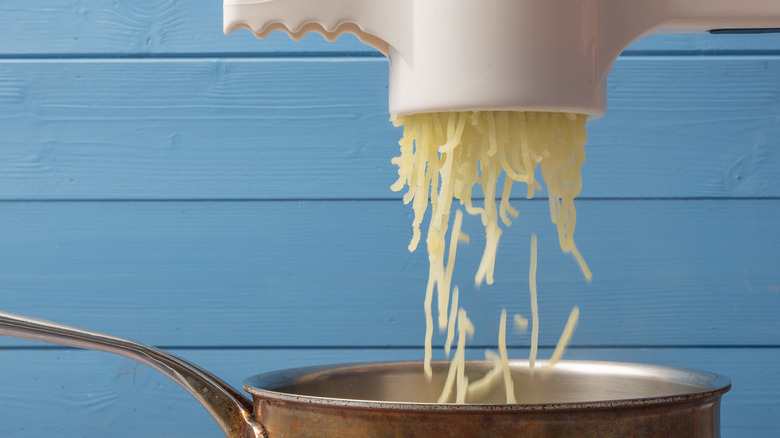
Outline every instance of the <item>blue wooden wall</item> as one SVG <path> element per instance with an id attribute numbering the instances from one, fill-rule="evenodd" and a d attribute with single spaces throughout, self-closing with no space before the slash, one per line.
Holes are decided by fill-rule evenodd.
<path id="1" fill-rule="evenodd" d="M 222 36 L 220 0 L 55 1 L 3 0 L 0 4 L 0 308 L 126 336 L 173 351 L 239 386 L 248 375 L 279 368 L 332 362 L 421 358 L 424 327 L 422 304 L 427 258 L 422 252 L 407 253 L 412 213 L 389 188 L 397 173 L 390 163 L 400 132 L 387 121 L 387 61 L 349 36 L 330 44 L 313 35 L 296 44 L 278 32 L 262 43 L 246 31 Z M 474 292 L 472 284 L 484 237 L 475 218 L 466 218 L 472 243 L 459 251 L 455 278 L 477 330 L 469 356 L 480 358 L 484 347 L 495 343 L 500 307 L 528 314 L 527 274 L 529 233 L 538 232 L 542 357 L 549 355 L 572 305 L 582 307 L 581 321 L 567 357 L 656 363 L 706 369 L 730 376 L 734 386 L 723 402 L 723 437 L 780 437 L 780 119 L 780 36 L 652 36 L 636 43 L 617 61 L 609 82 L 609 110 L 605 118 L 591 122 L 576 238 L 595 275 L 587 285 L 572 259 L 560 253 L 544 199 L 514 202 L 523 215 L 501 240 L 494 286 Z M 182 390 L 149 368 L 109 355 L 0 338 L 0 437 L 213 437 L 221 434 L 208 415 Z M 512 335 L 512 358 L 527 355 L 528 336 Z"/>

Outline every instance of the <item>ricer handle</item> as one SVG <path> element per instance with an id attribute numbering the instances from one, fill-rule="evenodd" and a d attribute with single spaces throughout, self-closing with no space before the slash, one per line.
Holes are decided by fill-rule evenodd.
<path id="1" fill-rule="evenodd" d="M 387 56 L 392 48 L 403 53 L 411 48 L 411 37 L 409 29 L 409 16 L 412 12 L 411 6 L 412 0 L 223 0 L 223 18 L 224 32 L 227 34 L 238 28 L 250 29 L 258 38 L 266 38 L 272 31 L 280 30 L 290 35 L 293 40 L 298 40 L 305 34 L 313 32 L 322 34 L 328 41 L 332 41 L 344 33 L 353 33 L 364 43 L 375 48 Z"/>
<path id="2" fill-rule="evenodd" d="M 661 25 L 661 29 L 678 30 L 682 29 L 708 31 L 718 29 L 759 29 L 780 28 L 780 1 L 776 0 L 665 0 L 665 5 L 667 20 Z"/>
<path id="3" fill-rule="evenodd" d="M 701 33 L 713 30 L 744 29 L 780 29 L 780 0 L 591 0 L 593 15 L 591 19 L 595 23 L 600 23 L 600 34 L 596 68 L 599 73 L 606 75 L 620 53 L 634 41 L 648 34 Z"/>

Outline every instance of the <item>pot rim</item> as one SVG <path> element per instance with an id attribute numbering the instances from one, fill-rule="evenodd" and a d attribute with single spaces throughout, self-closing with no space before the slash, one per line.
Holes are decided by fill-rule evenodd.
<path id="1" fill-rule="evenodd" d="M 727 377 L 706 371 L 670 366 L 623 362 L 562 360 L 556 363 L 553 369 L 578 368 L 593 372 L 606 369 L 615 371 L 615 375 L 630 375 L 645 376 L 662 374 L 670 380 L 691 385 L 697 385 L 702 389 L 660 396 L 571 402 L 524 404 L 472 404 L 404 402 L 352 399 L 302 395 L 273 390 L 283 385 L 288 385 L 304 377 L 310 378 L 349 371 L 367 371 L 380 368 L 408 369 L 415 367 L 422 369 L 422 361 L 399 361 L 346 363 L 285 369 L 251 376 L 244 381 L 244 389 L 254 397 L 269 400 L 327 406 L 375 409 L 442 411 L 495 412 L 523 412 L 589 410 L 640 407 L 691 402 L 712 397 L 719 397 L 731 388 L 731 381 Z M 510 367 L 528 367 L 528 360 L 509 360 Z M 490 364 L 485 361 L 467 361 L 467 364 Z M 537 368 L 546 365 L 548 361 L 537 361 Z M 434 361 L 434 363 L 448 365 L 450 361 Z"/>

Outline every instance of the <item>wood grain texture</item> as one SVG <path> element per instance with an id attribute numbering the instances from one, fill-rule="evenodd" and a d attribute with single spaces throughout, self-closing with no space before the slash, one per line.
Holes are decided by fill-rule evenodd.
<path id="1" fill-rule="evenodd" d="M 397 153 L 400 130 L 392 127 L 387 114 L 387 63 L 380 59 L 306 59 L 242 60 L 0 61 L 0 199 L 399 199 L 388 188 L 398 175 L 389 160 Z M 627 57 L 617 63 L 609 83 L 609 116 L 590 123 L 582 198 L 780 197 L 780 82 L 780 57 Z"/>
<path id="2" fill-rule="evenodd" d="M 5 438 L 24 438 L 55 435 L 62 438 L 88 438 L 110 436 L 117 438 L 144 436 L 197 438 L 220 436 L 219 430 L 203 409 L 181 389 L 157 372 L 129 360 L 101 353 L 70 350 L 38 351 L 32 350 L 0 350 L 0 374 L 4 390 L 0 392 L 0 434 Z M 721 424 L 723 438 L 772 438 L 777 437 L 775 419 L 780 413 L 780 372 L 771 364 L 780 358 L 779 349 L 576 349 L 566 352 L 569 359 L 606 360 L 652 363 L 709 370 L 732 378 L 733 388 L 723 399 Z M 418 360 L 422 353 L 419 349 L 400 350 L 372 349 L 366 350 L 311 350 L 273 351 L 263 350 L 173 351 L 239 387 L 244 378 L 260 372 L 305 365 L 373 360 Z M 509 350 L 510 358 L 524 358 L 527 350 Z M 469 351 L 469 357 L 480 358 L 483 351 Z M 551 350 L 540 350 L 541 357 L 549 357 Z"/>
<path id="3" fill-rule="evenodd" d="M 292 202 L 0 202 L 0 286 L 6 310 L 125 335 L 157 345 L 334 346 L 417 346 L 422 342 L 424 326 L 422 306 L 428 259 L 422 248 L 411 255 L 406 248 L 411 232 L 410 208 L 397 201 Z M 499 247 L 495 285 L 474 290 L 473 279 L 485 242 L 480 220 L 467 216 L 464 228 L 473 241 L 459 250 L 453 283 L 461 287 L 461 302 L 477 326 L 475 344 L 495 344 L 500 307 L 529 316 L 528 273 L 530 233 L 540 234 L 539 274 L 542 344 L 554 345 L 573 305 L 583 309 L 575 345 L 779 345 L 780 334 L 776 313 L 780 305 L 780 230 L 777 226 L 780 200 L 580 201 L 576 239 L 595 276 L 588 285 L 571 257 L 561 253 L 546 201 L 519 202 L 523 217 L 504 233 Z M 236 321 L 241 323 L 251 336 L 235 336 Z M 509 342 L 528 346 L 529 337 L 516 335 Z M 19 345 L 19 341 L 1 338 L 0 345 Z"/>
<path id="4" fill-rule="evenodd" d="M 318 35 L 311 35 L 296 43 L 280 32 L 273 33 L 268 40 L 260 42 L 248 31 L 242 29 L 229 36 L 222 35 L 222 2 L 218 0 L 138 0 L 130 2 L 120 2 L 108 0 L 82 0 L 75 2 L 65 2 L 54 0 L 40 0 L 33 2 L 22 0 L 4 0 L 0 6 L 0 43 L 0 56 L 55 56 L 59 55 L 102 56 L 122 56 L 199 55 L 205 53 L 218 53 L 222 55 L 282 55 L 288 53 L 311 54 L 344 53 L 379 55 L 374 50 L 360 43 L 351 35 L 343 36 L 334 43 L 327 43 Z M 670 53 L 779 52 L 780 38 L 776 35 L 744 36 L 702 35 L 658 35 L 643 39 L 629 47 L 629 51 Z"/>

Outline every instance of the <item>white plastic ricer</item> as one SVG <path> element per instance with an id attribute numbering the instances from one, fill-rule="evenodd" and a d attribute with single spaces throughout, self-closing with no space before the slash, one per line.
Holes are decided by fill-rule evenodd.
<path id="1" fill-rule="evenodd" d="M 319 32 L 331 41 L 344 33 L 353 33 L 362 41 L 388 56 L 390 63 L 389 88 L 389 110 L 394 114 L 468 110 L 523 110 L 585 113 L 596 119 L 606 112 L 606 80 L 610 69 L 619 54 L 633 41 L 650 33 L 735 32 L 757 32 L 780 31 L 780 0 L 224 0 L 224 29 L 227 34 L 237 28 L 248 28 L 261 39 L 276 30 L 282 30 L 296 39 L 309 32 Z"/>

